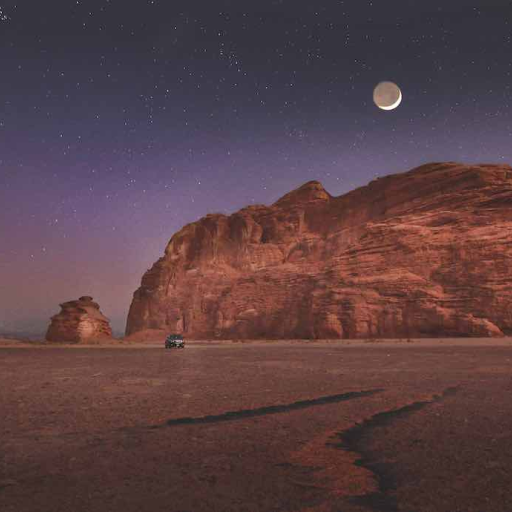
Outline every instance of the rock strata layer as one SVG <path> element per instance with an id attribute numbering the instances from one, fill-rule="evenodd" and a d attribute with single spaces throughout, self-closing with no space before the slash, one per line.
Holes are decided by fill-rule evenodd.
<path id="1" fill-rule="evenodd" d="M 60 305 L 62 309 L 59 313 L 51 318 L 51 322 L 46 335 L 46 340 L 57 342 L 70 342 L 79 343 L 107 339 L 112 337 L 112 331 L 109 324 L 109 320 L 101 313 L 99 305 L 90 297 L 84 296 L 77 300 L 64 303 Z"/>
<path id="2" fill-rule="evenodd" d="M 127 322 L 127 335 L 150 329 L 184 333 L 187 337 L 207 339 L 356 338 L 380 337 L 499 336 L 512 335 L 512 167 L 504 165 L 463 165 L 455 163 L 436 163 L 422 166 L 406 173 L 386 176 L 339 197 L 333 197 L 315 180 L 284 196 L 271 206 L 251 206 L 229 216 L 214 213 L 186 226 L 172 237 L 163 255 L 143 277 L 141 285 L 134 295 Z"/>

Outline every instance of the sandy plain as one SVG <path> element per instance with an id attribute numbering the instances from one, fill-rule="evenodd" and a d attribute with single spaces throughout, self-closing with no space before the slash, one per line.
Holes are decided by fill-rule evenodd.
<path id="1" fill-rule="evenodd" d="M 190 343 L 185 350 L 164 350 L 160 345 L 144 344 L 69 348 L 4 341 L 0 350 L 0 506 L 1 512 L 105 512 L 166 511 L 170 512 L 247 511 L 361 512 L 366 510 L 420 512 L 510 512 L 512 505 L 512 339 L 493 340 L 440 340 L 329 342 Z"/>

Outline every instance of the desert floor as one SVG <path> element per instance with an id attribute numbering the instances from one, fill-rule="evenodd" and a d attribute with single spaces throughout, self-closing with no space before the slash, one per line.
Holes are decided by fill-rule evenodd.
<path id="1" fill-rule="evenodd" d="M 131 348 L 96 347 L 75 349 L 6 343 L 0 350 L 0 511 L 5 512 L 135 512 L 150 511 L 181 512 L 306 511 L 511 512 L 512 501 L 512 341 L 508 340 L 425 341 L 409 343 L 322 343 L 192 344 L 183 350 L 146 346 Z"/>

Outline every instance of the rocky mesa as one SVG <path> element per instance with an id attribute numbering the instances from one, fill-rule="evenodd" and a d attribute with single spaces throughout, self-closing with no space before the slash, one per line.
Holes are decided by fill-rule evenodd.
<path id="1" fill-rule="evenodd" d="M 101 313 L 99 304 L 93 301 L 93 297 L 83 296 L 76 300 L 67 302 L 60 305 L 61 311 L 51 318 L 51 323 L 46 334 L 46 340 L 56 342 L 85 343 L 93 341 L 107 340 L 112 338 L 112 331 L 108 319 Z"/>
<path id="2" fill-rule="evenodd" d="M 386 176 L 339 197 L 333 197 L 316 181 L 310 182 L 284 196 L 271 206 L 250 206 L 230 215 L 209 215 L 183 228 L 171 238 L 164 255 L 143 275 L 141 286 L 134 294 L 127 322 L 127 335 L 150 329 L 182 333 L 191 338 L 208 339 L 362 338 L 373 337 L 503 336 L 512 334 L 512 167 L 505 165 L 466 165 L 454 163 L 431 163 L 405 173 Z"/>

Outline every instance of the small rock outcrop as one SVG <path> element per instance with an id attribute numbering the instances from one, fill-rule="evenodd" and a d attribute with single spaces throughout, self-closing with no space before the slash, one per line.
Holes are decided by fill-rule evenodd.
<path id="1" fill-rule="evenodd" d="M 451 162 L 428 164 L 405 173 L 386 176 L 339 197 L 333 197 L 315 180 L 284 196 L 271 206 L 250 206 L 230 215 L 209 215 L 185 227 L 172 237 L 163 255 L 143 277 L 140 288 L 135 292 L 127 322 L 127 335 L 154 329 L 182 333 L 191 338 L 211 339 L 216 338 L 313 338 L 422 337 L 454 336 L 477 337 L 512 335 L 512 168 L 507 165 L 465 165 Z"/>
<path id="2" fill-rule="evenodd" d="M 112 338 L 112 332 L 108 319 L 101 313 L 99 304 L 93 301 L 93 297 L 84 296 L 76 300 L 60 304 L 62 310 L 51 318 L 51 322 L 46 335 L 46 340 L 54 342 L 67 342 L 82 343 L 107 339 Z"/>

